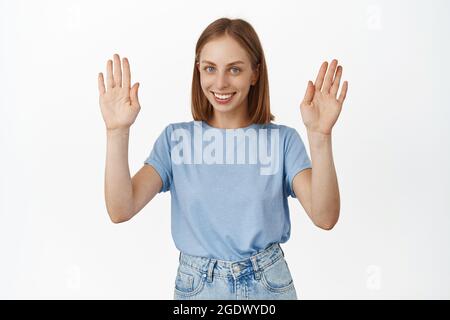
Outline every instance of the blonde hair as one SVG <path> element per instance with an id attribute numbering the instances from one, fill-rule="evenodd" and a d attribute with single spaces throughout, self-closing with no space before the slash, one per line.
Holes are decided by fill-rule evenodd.
<path id="1" fill-rule="evenodd" d="M 205 121 L 209 120 L 213 112 L 213 108 L 202 90 L 200 82 L 200 73 L 197 67 L 197 63 L 199 63 L 199 56 L 202 49 L 206 43 L 222 36 L 227 35 L 231 37 L 239 43 L 248 54 L 251 62 L 252 70 L 259 68 L 259 75 L 255 84 L 250 87 L 248 94 L 248 109 L 250 118 L 252 123 L 265 124 L 269 123 L 275 119 L 270 110 L 269 88 L 268 79 L 267 68 L 262 47 L 258 37 L 252 26 L 247 22 L 241 19 L 236 19 L 220 18 L 207 26 L 200 36 L 197 42 L 195 52 L 195 58 L 192 85 L 192 101 L 191 109 L 194 120 L 200 120 Z"/>

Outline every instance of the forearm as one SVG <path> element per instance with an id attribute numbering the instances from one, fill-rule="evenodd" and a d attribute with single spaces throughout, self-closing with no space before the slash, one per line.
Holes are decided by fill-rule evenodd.
<path id="1" fill-rule="evenodd" d="M 308 131 L 308 137 L 310 148 L 312 164 L 311 193 L 311 209 L 314 223 L 319 226 L 330 229 L 335 225 L 339 217 L 340 205 L 340 197 L 336 173 L 333 160 L 332 149 L 332 142 L 331 135 L 326 135 Z"/>
<path id="2" fill-rule="evenodd" d="M 133 197 L 132 184 L 129 167 L 128 160 L 129 130 L 111 131 L 107 130 L 107 148 L 105 172 L 105 200 L 109 216 L 113 222 L 121 222 L 126 220 L 132 213 L 133 209 Z"/>

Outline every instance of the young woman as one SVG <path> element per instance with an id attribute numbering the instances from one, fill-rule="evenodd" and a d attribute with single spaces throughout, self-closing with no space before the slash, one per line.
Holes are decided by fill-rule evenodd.
<path id="1" fill-rule="evenodd" d="M 200 36 L 196 46 L 192 91 L 192 112 L 194 121 L 168 124 L 160 134 L 143 166 L 131 180 L 128 164 L 128 146 L 129 130 L 140 109 L 137 83 L 130 88 L 130 67 L 127 59 L 114 54 L 114 62 L 108 59 L 106 89 L 102 73 L 99 74 L 100 106 L 107 130 L 107 152 L 105 178 L 105 197 L 108 214 L 114 223 L 127 221 L 140 211 L 157 193 L 171 191 L 172 235 L 176 246 L 180 252 L 174 291 L 174 299 L 297 299 L 297 294 L 281 245 L 290 238 L 290 222 L 287 196 L 297 198 L 314 224 L 323 229 L 329 230 L 337 223 L 340 207 L 339 190 L 332 156 L 331 133 L 342 107 L 348 85 L 345 81 L 337 98 L 342 72 L 336 61 L 322 64 L 314 84 L 309 80 L 303 101 L 300 106 L 302 118 L 307 130 L 312 162 L 309 158 L 301 138 L 295 129 L 273 123 L 274 118 L 270 111 L 268 76 L 263 50 L 257 35 L 251 25 L 243 20 L 222 18 L 211 23 Z"/>

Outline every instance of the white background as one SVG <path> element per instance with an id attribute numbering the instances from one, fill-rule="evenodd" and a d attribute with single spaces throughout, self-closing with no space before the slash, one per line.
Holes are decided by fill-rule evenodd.
<path id="1" fill-rule="evenodd" d="M 309 148 L 299 108 L 308 80 L 314 80 L 322 61 L 337 58 L 344 68 L 343 79 L 349 81 L 349 93 L 333 133 L 333 150 L 341 197 L 341 218 L 333 230 L 325 231 L 314 226 L 296 200 L 289 198 L 292 221 L 292 237 L 283 247 L 300 299 L 409 299 L 450 298 L 449 137 L 449 71 L 450 5 L 448 1 L 162 1 L 46 1 L 2 0 L 0 10 L 1 31 L 0 194 L 0 298 L 117 299 L 172 299 L 178 256 L 170 231 L 170 193 L 159 194 L 131 221 L 115 225 L 109 220 L 104 203 L 104 177 L 106 146 L 105 126 L 98 105 L 97 74 L 106 71 L 106 62 L 115 53 L 129 57 L 133 82 L 140 81 L 141 112 L 131 130 L 129 160 L 132 175 L 142 166 L 159 134 L 168 123 L 191 120 L 190 93 L 196 41 L 207 24 L 221 17 L 242 18 L 251 23 L 260 37 L 268 63 L 271 104 L 277 123 L 295 127 Z"/>

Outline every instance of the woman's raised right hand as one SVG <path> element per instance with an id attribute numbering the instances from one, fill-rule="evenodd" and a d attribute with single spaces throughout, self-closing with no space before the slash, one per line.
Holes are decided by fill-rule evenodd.
<path id="1" fill-rule="evenodd" d="M 118 54 L 114 54 L 114 73 L 113 70 L 113 60 L 107 60 L 107 85 L 105 90 L 104 78 L 102 73 L 99 73 L 98 78 L 99 100 L 102 115 L 108 131 L 119 130 L 123 129 L 128 130 L 135 120 L 140 110 L 140 105 L 138 99 L 138 93 L 139 83 L 135 83 L 130 89 L 131 76 L 129 63 L 127 58 L 123 58 L 123 74 L 122 71 L 120 58 Z"/>

